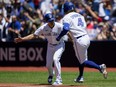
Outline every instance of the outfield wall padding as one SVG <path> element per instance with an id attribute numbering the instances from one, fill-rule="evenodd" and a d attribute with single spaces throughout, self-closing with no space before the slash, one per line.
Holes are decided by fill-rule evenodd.
<path id="1" fill-rule="evenodd" d="M 45 66 L 46 64 L 46 56 L 47 42 L 40 42 L 34 41 L 36 42 L 30 42 L 30 41 L 28 42 L 17 43 L 11 42 L 0 42 L 0 66 Z M 91 60 L 99 64 L 105 63 L 108 67 L 116 67 L 116 41 L 91 41 L 90 48 L 89 46 L 88 52 L 88 56 L 89 60 Z M 75 67 L 79 65 L 77 58 L 76 58 L 72 43 L 70 42 L 64 42 L 66 43 L 65 50 L 60 61 L 61 61 L 61 65 L 65 67 Z"/>

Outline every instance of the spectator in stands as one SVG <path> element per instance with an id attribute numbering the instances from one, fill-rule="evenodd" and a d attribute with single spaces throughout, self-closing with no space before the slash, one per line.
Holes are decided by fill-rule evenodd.
<path id="1" fill-rule="evenodd" d="M 4 18 L 2 13 L 0 13 L 0 41 L 5 41 L 4 35 L 5 29 L 5 24 L 6 22 Z"/>
<path id="2" fill-rule="evenodd" d="M 5 5 L 3 2 L 0 2 L 0 15 L 2 12 L 3 16 L 6 16 L 7 10 L 6 12 Z"/>
<path id="3" fill-rule="evenodd" d="M 33 0 L 35 7 L 35 9 L 39 9 L 41 4 L 42 0 Z"/>
<path id="4" fill-rule="evenodd" d="M 35 9 L 35 5 L 33 1 L 34 0 L 26 0 L 30 7 L 34 9 Z"/>
<path id="5" fill-rule="evenodd" d="M 98 22 L 102 22 L 103 20 L 98 14 L 98 13 L 93 11 L 90 6 L 84 3 L 84 5 L 82 2 L 83 5 L 86 9 L 91 15 L 91 16 L 97 20 Z"/>
<path id="6" fill-rule="evenodd" d="M 111 35 L 112 40 L 116 40 L 116 23 L 114 23 L 112 29 L 111 33 L 110 31 Z"/>
<path id="7" fill-rule="evenodd" d="M 111 2 L 112 9 L 115 9 L 116 7 L 116 0 L 110 0 Z"/>
<path id="8" fill-rule="evenodd" d="M 22 20 L 20 21 L 21 25 L 21 28 L 20 33 L 22 37 L 23 37 L 29 34 L 29 31 L 27 26 L 29 25 L 26 23 L 26 20 Z"/>
<path id="9" fill-rule="evenodd" d="M 85 9 L 82 5 L 82 4 L 79 3 L 77 8 L 76 11 L 77 12 L 83 15 L 84 15 L 85 11 Z"/>
<path id="10" fill-rule="evenodd" d="M 100 0 L 92 0 L 93 2 L 92 3 L 92 7 L 94 11 L 99 12 L 99 3 L 102 1 Z"/>
<path id="11" fill-rule="evenodd" d="M 110 19 L 110 24 L 112 27 L 115 22 L 116 24 L 116 0 L 113 0 L 113 4 L 111 14 L 110 12 L 111 17 L 110 15 L 111 21 Z"/>
<path id="12" fill-rule="evenodd" d="M 104 7 L 106 16 L 110 16 L 111 10 L 112 10 L 111 1 L 107 0 L 105 3 L 105 6 Z"/>
<path id="13" fill-rule="evenodd" d="M 37 13 L 36 13 L 32 16 L 30 16 L 28 12 L 25 12 L 24 15 L 30 20 L 27 22 L 30 22 L 30 33 L 33 33 L 41 24 L 41 20 L 39 18 Z"/>
<path id="14" fill-rule="evenodd" d="M 16 16 L 19 16 L 22 10 L 22 2 L 19 0 L 14 0 L 13 4 L 12 2 L 13 10 L 15 11 L 13 11 Z"/>
<path id="15" fill-rule="evenodd" d="M 20 23 L 17 19 L 16 15 L 13 15 L 12 18 L 12 22 L 8 24 L 8 29 L 7 27 L 8 31 L 7 41 L 11 42 L 14 41 L 14 38 L 19 37 L 20 37 L 21 24 Z"/>
<path id="16" fill-rule="evenodd" d="M 34 32 L 36 28 L 43 24 L 44 24 L 43 18 L 43 14 L 51 10 L 56 17 L 57 18 L 58 16 L 58 22 L 59 20 L 58 14 L 59 16 L 59 14 L 63 15 L 64 14 L 62 10 L 62 4 L 66 1 L 72 1 L 78 9 L 76 9 L 76 11 L 82 14 L 86 19 L 88 26 L 87 24 L 87 29 L 91 40 L 94 40 L 98 34 L 100 32 L 101 32 L 100 28 L 98 27 L 100 22 L 108 23 L 110 28 L 110 32 L 112 33 L 114 27 L 114 23 L 116 23 L 116 1 L 114 0 L 81 0 L 83 1 L 82 5 L 80 0 L 1 0 L 0 3 L 0 13 L 3 13 L 3 20 L 4 18 L 6 22 L 5 24 L 4 31 L 8 37 L 7 32 L 9 32 L 7 28 L 6 30 L 6 26 L 12 22 L 12 16 L 15 15 L 16 15 L 18 19 L 17 19 L 23 26 L 21 28 L 21 35 L 25 36 L 25 34 L 29 34 Z M 28 27 L 23 27 L 26 25 Z M 110 38 L 113 40 L 115 39 Z M 38 15 L 35 15 L 36 14 Z"/>
<path id="17" fill-rule="evenodd" d="M 62 7 L 63 9 L 62 4 L 63 4 L 65 0 L 59 0 L 58 2 L 57 9 L 57 13 L 61 13 L 63 16 L 64 13 Z"/>
<path id="18" fill-rule="evenodd" d="M 53 8 L 53 6 L 51 2 L 51 0 L 43 0 L 42 4 L 41 2 L 40 10 L 41 10 L 43 15 L 46 14 L 47 10 L 48 11 L 52 12 Z"/>
<path id="19" fill-rule="evenodd" d="M 109 29 L 109 25 L 107 24 L 102 23 L 104 24 L 100 25 L 99 25 L 101 29 L 101 32 L 98 34 L 97 39 L 98 40 L 111 40 L 110 30 Z"/>
<path id="20" fill-rule="evenodd" d="M 105 4 L 106 3 L 101 1 L 99 5 L 99 12 L 98 13 L 101 18 L 104 18 L 106 16 L 104 6 Z"/>

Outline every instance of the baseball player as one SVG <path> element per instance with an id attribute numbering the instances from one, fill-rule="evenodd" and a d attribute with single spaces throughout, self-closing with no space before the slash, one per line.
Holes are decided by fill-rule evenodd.
<path id="1" fill-rule="evenodd" d="M 104 78 L 108 78 L 107 77 L 106 65 L 104 64 L 99 65 L 93 62 L 94 61 L 89 61 L 88 58 L 87 54 L 87 50 L 90 44 L 90 39 L 87 33 L 86 28 L 86 23 L 84 17 L 80 14 L 75 12 L 75 8 L 73 3 L 71 2 L 65 2 L 63 6 L 64 11 L 65 15 L 62 20 L 63 24 L 66 28 L 64 29 L 63 30 L 57 38 L 56 38 L 58 42 L 61 38 L 61 37 L 68 33 L 70 33 L 71 36 L 73 41 L 75 53 L 77 58 L 78 58 L 80 64 L 79 65 L 79 76 L 73 81 L 78 82 L 82 82 L 84 81 L 83 74 L 84 70 L 84 66 L 85 66 L 97 69 L 103 74 Z"/>
<path id="2" fill-rule="evenodd" d="M 18 42 L 20 42 L 33 39 L 38 37 L 39 35 L 43 35 L 48 41 L 47 50 L 46 63 L 47 61 L 46 66 L 47 68 L 49 73 L 48 82 L 48 83 L 52 84 L 52 81 L 54 73 L 53 72 L 53 61 L 54 63 L 56 77 L 56 81 L 53 84 L 54 85 L 60 85 L 62 84 L 61 71 L 61 65 L 59 61 L 63 52 L 65 49 L 65 44 L 63 40 L 64 39 L 62 39 L 58 41 L 56 41 L 56 37 L 60 34 L 61 30 L 63 30 L 63 28 L 64 28 L 62 24 L 54 21 L 55 19 L 51 13 L 46 13 L 48 14 L 45 14 L 44 18 L 47 23 L 46 23 L 37 29 L 34 33 L 35 34 L 31 34 L 27 36 L 20 38 L 16 38 L 15 40 L 16 44 Z"/>

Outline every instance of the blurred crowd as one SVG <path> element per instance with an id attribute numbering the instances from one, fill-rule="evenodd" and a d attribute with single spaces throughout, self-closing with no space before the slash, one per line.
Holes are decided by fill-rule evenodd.
<path id="1" fill-rule="evenodd" d="M 0 41 L 3 42 L 10 42 L 14 41 L 14 38 L 19 37 L 27 36 L 27 35 L 32 33 L 40 26 L 45 23 L 43 17 L 46 12 L 51 12 L 53 13 L 55 17 L 57 22 L 60 22 L 60 19 L 63 17 L 64 13 L 62 9 L 62 4 L 66 1 L 72 1 L 75 5 L 75 11 L 81 14 L 85 17 L 87 24 L 87 30 L 91 40 L 116 40 L 116 0 L 82 0 L 82 1 L 83 3 L 80 2 L 81 0 L 0 0 Z M 41 39 L 37 39 L 40 41 L 41 41 Z M 67 40 L 68 42 L 68 39 Z"/>

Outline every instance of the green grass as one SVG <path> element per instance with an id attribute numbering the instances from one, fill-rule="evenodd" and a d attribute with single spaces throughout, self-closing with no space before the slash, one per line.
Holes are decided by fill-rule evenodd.
<path id="1" fill-rule="evenodd" d="M 80 86 L 95 87 L 116 87 L 116 72 L 110 72 L 108 76 L 109 76 L 108 79 L 105 79 L 101 76 L 103 75 L 97 72 L 85 72 L 84 75 L 84 81 L 85 79 L 84 83 L 77 83 L 73 82 L 74 78 L 79 74 L 75 72 L 62 72 L 62 74 L 63 84 L 68 85 L 75 85 Z M 0 74 L 0 83 L 19 83 L 23 84 L 21 83 L 30 84 L 47 84 L 47 80 L 48 74 L 47 72 L 8 72 L 4 71 L 6 72 L 1 71 Z M 55 78 L 54 79 L 55 81 Z"/>

